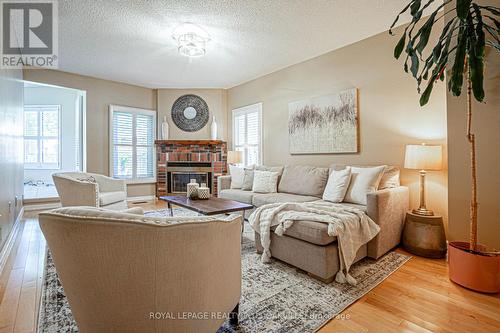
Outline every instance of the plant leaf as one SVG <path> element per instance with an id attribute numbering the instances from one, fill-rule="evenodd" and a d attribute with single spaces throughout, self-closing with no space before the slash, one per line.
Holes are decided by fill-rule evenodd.
<path id="1" fill-rule="evenodd" d="M 403 35 L 396 46 L 394 50 L 394 57 L 398 60 L 403 50 L 405 44 L 406 38 L 406 34 L 403 34 Z"/>
<path id="2" fill-rule="evenodd" d="M 389 32 L 392 36 L 392 28 L 395 26 L 399 19 L 402 14 L 408 10 L 408 9 L 414 1 L 415 0 L 411 0 L 413 1 L 410 1 L 396 17 L 392 24 L 391 25 L 389 29 Z"/>
<path id="3" fill-rule="evenodd" d="M 500 8 L 492 6 L 479 6 L 479 7 L 488 11 L 497 16 L 500 16 Z"/>
<path id="4" fill-rule="evenodd" d="M 460 96 L 463 83 L 464 64 L 466 53 L 467 37 L 464 26 L 459 27 L 458 39 L 457 50 L 453 66 L 450 80 L 451 84 L 450 88 L 454 96 Z"/>
<path id="5" fill-rule="evenodd" d="M 420 106 L 424 106 L 429 100 L 433 87 L 434 83 L 434 79 L 432 77 L 430 81 L 429 81 L 427 86 L 420 98 L 419 102 L 420 104 Z"/>
<path id="6" fill-rule="evenodd" d="M 426 46 L 428 42 L 434 23 L 435 15 L 436 17 L 437 12 L 433 12 L 423 26 L 422 25 L 421 29 L 418 31 L 421 32 L 419 41 L 417 45 L 416 44 L 416 49 L 421 55 L 423 50 Z"/>
<path id="7" fill-rule="evenodd" d="M 479 8 L 475 4 L 474 9 L 476 16 L 477 24 L 474 26 L 472 19 L 469 15 L 468 20 L 468 25 L 467 34 L 469 38 L 470 47 L 468 48 L 468 52 L 470 80 L 472 85 L 472 89 L 475 99 L 481 103 L 484 99 L 483 78 L 484 64 L 483 60 L 484 52 L 485 38 L 483 30 L 482 19 Z"/>
<path id="8" fill-rule="evenodd" d="M 457 15 L 461 20 L 465 21 L 469 13 L 469 10 L 471 3 L 472 0 L 457 0 L 456 3 L 456 9 Z"/>
<path id="9" fill-rule="evenodd" d="M 493 21 L 495 25 L 497 30 L 500 30 L 500 22 L 494 18 L 488 15 L 483 15 Z"/>
<path id="10" fill-rule="evenodd" d="M 410 7 L 410 12 L 413 17 L 417 17 L 416 16 L 420 8 L 421 4 L 421 0 L 414 0 Z"/>

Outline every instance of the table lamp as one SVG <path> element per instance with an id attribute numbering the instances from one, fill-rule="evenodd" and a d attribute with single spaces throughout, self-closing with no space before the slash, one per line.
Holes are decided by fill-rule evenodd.
<path id="1" fill-rule="evenodd" d="M 407 145 L 406 148 L 404 167 L 408 169 L 415 169 L 420 170 L 420 205 L 418 209 L 413 209 L 411 212 L 418 215 L 431 216 L 435 214 L 426 208 L 425 197 L 425 181 L 426 171 L 436 171 L 442 169 L 442 145 L 426 145 L 425 143 L 420 145 Z"/>
<path id="2" fill-rule="evenodd" d="M 230 164 L 238 164 L 242 162 L 242 152 L 240 151 L 228 151 L 227 156 L 227 163 Z"/>

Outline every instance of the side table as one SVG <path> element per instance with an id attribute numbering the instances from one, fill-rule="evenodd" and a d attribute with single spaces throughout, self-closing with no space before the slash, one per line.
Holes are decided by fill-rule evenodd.
<path id="1" fill-rule="evenodd" d="M 445 256 L 447 251 L 445 234 L 442 217 L 438 215 L 426 216 L 415 214 L 407 211 L 405 224 L 403 232 L 402 241 L 403 248 L 409 252 L 421 256 L 431 258 L 441 258 Z"/>

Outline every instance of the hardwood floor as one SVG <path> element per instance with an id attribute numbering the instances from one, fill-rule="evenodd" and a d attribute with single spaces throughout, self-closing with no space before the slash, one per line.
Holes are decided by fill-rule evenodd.
<path id="1" fill-rule="evenodd" d="M 464 289 L 449 281 L 445 259 L 427 259 L 414 256 L 411 260 L 361 299 L 349 307 L 338 317 L 327 323 L 319 332 L 323 333 L 338 332 L 458 332 L 467 332 L 484 333 L 500 332 L 500 295 L 489 295 L 477 293 Z M 41 287 L 46 244 L 38 225 L 36 215 L 25 215 L 16 243 L 5 268 L 0 277 L 0 333 L 15 332 L 36 332 L 36 324 Z M 135 205 L 147 210 L 164 208 L 164 202 Z"/>

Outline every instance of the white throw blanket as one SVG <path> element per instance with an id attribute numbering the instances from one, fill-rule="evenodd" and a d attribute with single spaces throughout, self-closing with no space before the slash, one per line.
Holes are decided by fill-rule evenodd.
<path id="1" fill-rule="evenodd" d="M 261 260 L 266 263 L 270 261 L 271 256 L 270 247 L 270 237 L 271 227 L 276 226 L 275 233 L 282 236 L 287 229 L 296 221 L 312 221 L 326 223 L 328 224 L 328 235 L 337 237 L 339 254 L 340 269 L 336 276 L 336 281 L 340 283 L 348 282 L 350 284 L 355 285 L 356 281 L 349 273 L 350 266 L 353 264 L 358 249 L 369 241 L 378 234 L 381 228 L 361 210 L 356 208 L 328 202 L 324 201 L 313 201 L 315 202 L 297 203 L 277 203 L 264 205 L 256 209 L 249 218 L 249 222 L 255 231 L 260 234 L 261 242 L 264 249 Z"/>

